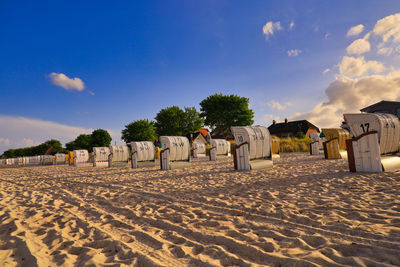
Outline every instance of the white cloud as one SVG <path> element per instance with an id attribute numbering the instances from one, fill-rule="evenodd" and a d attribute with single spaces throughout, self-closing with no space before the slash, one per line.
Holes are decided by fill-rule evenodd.
<path id="1" fill-rule="evenodd" d="M 73 90 L 82 91 L 85 87 L 83 82 L 80 78 L 74 77 L 76 78 L 70 78 L 64 74 L 62 73 L 54 73 L 54 72 L 49 75 L 50 80 L 53 84 L 61 87 L 67 90 Z"/>
<path id="2" fill-rule="evenodd" d="M 271 36 L 277 31 L 282 29 L 280 22 L 276 22 L 268 21 L 263 27 L 263 33 L 266 37 L 267 39 Z"/>
<path id="3" fill-rule="evenodd" d="M 298 49 L 292 49 L 287 51 L 288 56 L 294 56 L 292 57 L 298 56 L 301 52 L 302 54 L 302 50 Z"/>
<path id="4" fill-rule="evenodd" d="M 272 122 L 274 119 L 277 122 L 281 121 L 280 117 L 278 116 L 276 116 L 272 114 L 265 114 L 263 118 L 263 122 L 267 124 L 273 123 Z"/>
<path id="5" fill-rule="evenodd" d="M 393 51 L 393 48 L 391 47 L 384 47 L 380 48 L 377 52 L 379 54 L 388 56 L 392 55 Z"/>
<path id="6" fill-rule="evenodd" d="M 336 80 L 331 83 L 325 91 L 328 98 L 328 100 L 319 104 L 313 108 L 310 112 L 302 114 L 294 114 L 290 119 L 307 119 L 314 123 L 319 127 L 339 127 L 344 113 L 350 113 L 354 112 L 358 113 L 360 109 L 369 105 L 373 104 L 382 100 L 399 100 L 400 88 L 400 70 L 386 75 L 372 75 L 354 79 L 345 77 Z"/>
<path id="7" fill-rule="evenodd" d="M 292 106 L 292 103 L 291 102 L 287 102 L 282 104 L 276 101 L 273 100 L 267 103 L 267 104 L 271 109 L 282 110 L 286 109 L 287 107 Z"/>
<path id="8" fill-rule="evenodd" d="M 373 30 L 373 31 L 376 35 L 381 36 L 384 42 L 392 41 L 395 42 L 400 42 L 400 13 L 396 13 L 398 14 L 391 15 L 384 18 L 378 21 L 375 26 Z"/>
<path id="9" fill-rule="evenodd" d="M 331 71 L 328 67 L 327 69 L 326 69 L 321 73 L 325 75 L 326 74 Z"/>
<path id="10" fill-rule="evenodd" d="M 324 36 L 325 39 L 327 40 L 331 34 L 330 33 L 326 33 Z"/>
<path id="11" fill-rule="evenodd" d="M 289 29 L 290 30 L 292 30 L 294 28 L 295 24 L 293 20 L 290 22 Z"/>
<path id="12" fill-rule="evenodd" d="M 347 34 L 348 38 L 350 36 L 354 36 L 360 34 L 364 29 L 364 25 L 360 24 L 359 25 L 352 27 L 348 30 Z"/>
<path id="13" fill-rule="evenodd" d="M 352 57 L 344 56 L 338 66 L 341 75 L 352 77 L 353 76 L 360 76 L 367 73 L 375 74 L 378 73 L 385 71 L 385 68 L 383 64 L 377 61 L 366 61 L 364 57 Z"/>
<path id="14" fill-rule="evenodd" d="M 369 51 L 371 50 L 369 41 L 363 38 L 360 38 L 351 43 L 346 49 L 347 53 L 350 54 L 357 54 L 359 55 Z"/>
<path id="15" fill-rule="evenodd" d="M 0 127 L 0 155 L 6 150 L 12 148 L 18 148 L 36 145 L 51 139 L 56 139 L 60 141 L 64 144 L 73 140 L 80 134 L 89 134 L 94 130 L 87 128 L 70 126 L 50 121 L 46 121 L 22 117 L 17 117 L 0 115 L 0 125 L 7 125 L 7 127 Z M 113 142 L 121 143 L 120 138 L 120 131 L 111 130 L 107 130 L 113 138 Z"/>
<path id="16" fill-rule="evenodd" d="M 89 94 L 93 96 L 95 95 L 95 93 L 91 91 L 88 91 Z"/>

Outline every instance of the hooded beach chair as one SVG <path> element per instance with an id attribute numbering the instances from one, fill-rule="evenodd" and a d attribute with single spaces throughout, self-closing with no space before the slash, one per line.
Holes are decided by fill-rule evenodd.
<path id="1" fill-rule="evenodd" d="M 160 166 L 162 170 L 167 170 L 183 168 L 187 168 L 191 166 L 190 161 L 190 149 L 189 140 L 187 137 L 179 136 L 161 136 L 160 141 L 162 145 L 162 150 L 160 153 Z"/>
<path id="2" fill-rule="evenodd" d="M 89 166 L 90 164 L 89 158 L 89 154 L 88 150 L 74 150 L 73 153 L 73 165 L 76 167 L 82 167 Z"/>
<path id="3" fill-rule="evenodd" d="M 345 120 L 355 138 L 346 141 L 349 156 L 348 160 L 349 164 L 349 168 L 351 172 L 375 172 L 392 171 L 400 169 L 399 143 L 400 139 L 400 123 L 398 118 L 391 114 L 367 113 L 362 113 L 358 114 L 344 114 Z"/>
<path id="4" fill-rule="evenodd" d="M 205 144 L 201 142 L 196 141 L 192 143 L 193 154 L 193 158 L 205 157 L 206 155 L 206 144 Z"/>
<path id="5" fill-rule="evenodd" d="M 234 168 L 237 170 L 251 170 L 273 168 L 272 153 L 272 149 L 271 136 L 267 128 L 262 126 L 236 126 L 231 128 L 232 134 L 233 134 L 237 144 L 236 148 L 234 150 Z"/>
<path id="6" fill-rule="evenodd" d="M 347 139 L 351 139 L 351 135 L 347 130 L 339 128 L 326 128 L 321 130 L 325 136 L 326 140 L 327 141 L 323 142 L 324 155 L 326 159 L 347 159 L 346 145 L 346 141 Z"/>
<path id="7" fill-rule="evenodd" d="M 94 168 L 95 167 L 108 167 L 109 161 L 110 150 L 109 147 L 93 147 L 92 158 Z"/>
<path id="8" fill-rule="evenodd" d="M 131 142 L 132 152 L 132 157 L 131 155 L 132 163 L 131 161 L 132 167 L 133 169 L 147 167 L 154 167 L 156 164 L 156 153 L 155 148 L 153 143 L 149 141 L 143 141 L 139 142 Z"/>
<path id="9" fill-rule="evenodd" d="M 231 146 L 230 142 L 224 139 L 211 139 L 210 143 L 211 147 L 209 157 L 210 161 L 214 161 L 229 158 L 231 155 Z"/>
<path id="10" fill-rule="evenodd" d="M 109 158 L 108 167 L 121 167 L 126 166 L 129 162 L 129 150 L 128 146 L 124 145 L 109 145 L 110 153 L 108 157 Z"/>

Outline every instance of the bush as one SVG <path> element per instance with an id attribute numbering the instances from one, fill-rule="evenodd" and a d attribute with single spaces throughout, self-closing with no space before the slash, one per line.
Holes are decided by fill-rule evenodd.
<path id="1" fill-rule="evenodd" d="M 289 138 L 281 138 L 280 141 L 280 152 L 309 152 L 309 146 L 310 142 L 311 142 L 309 138 L 302 138 L 293 137 Z"/>

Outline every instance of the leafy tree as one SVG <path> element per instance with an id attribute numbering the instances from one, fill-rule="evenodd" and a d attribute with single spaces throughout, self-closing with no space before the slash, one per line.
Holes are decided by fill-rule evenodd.
<path id="1" fill-rule="evenodd" d="M 154 127 L 154 122 L 146 119 L 142 119 L 144 120 L 137 120 L 125 126 L 125 129 L 122 130 L 122 135 L 121 139 L 125 141 L 125 143 L 129 143 L 133 141 L 150 141 L 154 142 L 156 138 L 156 135 Z"/>
<path id="2" fill-rule="evenodd" d="M 75 146 L 75 149 L 85 149 L 89 151 L 89 153 L 92 149 L 92 145 L 91 147 L 92 141 L 91 135 L 83 134 L 81 134 L 73 141 Z"/>
<path id="3" fill-rule="evenodd" d="M 213 129 L 223 130 L 226 134 L 229 131 L 231 126 L 248 126 L 253 124 L 253 119 L 254 113 L 249 107 L 249 98 L 241 97 L 237 95 L 230 95 L 214 94 L 201 101 L 200 105 L 201 107 L 201 116 L 205 118 L 205 124 L 209 126 Z"/>
<path id="4" fill-rule="evenodd" d="M 302 132 L 297 132 L 296 135 L 297 138 L 301 139 L 305 138 L 306 135 Z"/>
<path id="5" fill-rule="evenodd" d="M 200 115 L 194 107 L 185 107 L 185 108 L 182 125 L 183 129 L 181 130 L 183 131 L 182 135 L 186 135 L 192 133 L 193 133 L 203 127 L 204 123 L 204 119 L 200 117 Z"/>
<path id="6" fill-rule="evenodd" d="M 112 140 L 112 139 L 108 131 L 102 129 L 98 129 L 94 131 L 93 131 L 91 135 L 91 148 L 96 147 L 108 147 L 110 144 Z"/>
<path id="7" fill-rule="evenodd" d="M 171 106 L 173 107 L 168 107 L 159 111 L 155 118 L 155 122 L 154 126 L 158 135 L 184 136 L 193 132 L 200 129 L 203 125 L 203 120 L 198 113 L 194 107 L 188 108 L 186 106 L 184 111 L 177 106 Z"/>

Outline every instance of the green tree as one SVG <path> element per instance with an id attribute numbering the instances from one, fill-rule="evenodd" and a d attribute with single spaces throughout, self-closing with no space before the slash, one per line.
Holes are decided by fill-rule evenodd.
<path id="1" fill-rule="evenodd" d="M 61 142 L 57 140 L 53 139 L 52 139 L 36 146 L 14 149 L 10 149 L 6 151 L 3 153 L 2 157 L 7 158 L 13 158 L 18 157 L 29 156 L 42 155 L 47 153 L 50 154 L 54 154 L 58 152 L 63 153 L 65 153 L 65 149 L 62 146 Z"/>
<path id="2" fill-rule="evenodd" d="M 177 106 L 171 106 L 163 109 L 159 111 L 155 118 L 155 125 L 156 133 L 159 135 L 184 136 L 193 132 L 200 129 L 203 125 L 203 120 L 200 116 L 194 107 L 185 107 L 185 110 L 183 110 Z"/>
<path id="3" fill-rule="evenodd" d="M 156 135 L 154 127 L 154 122 L 146 119 L 142 119 L 144 120 L 137 120 L 127 125 L 125 125 L 125 129 L 122 130 L 122 135 L 121 139 L 125 141 L 127 144 L 133 141 L 150 141 L 154 142 L 156 138 Z"/>
<path id="4" fill-rule="evenodd" d="M 112 140 L 112 139 L 108 131 L 101 129 L 96 129 L 98 130 L 94 130 L 91 135 L 91 148 L 96 147 L 108 147 L 110 144 Z"/>
<path id="5" fill-rule="evenodd" d="M 253 119 L 254 113 L 249 107 L 249 99 L 235 95 L 229 95 L 215 94 L 210 96 L 209 96 L 200 103 L 201 109 L 201 115 L 205 120 L 205 124 L 209 126 L 213 129 L 223 130 L 226 134 L 229 131 L 231 126 L 248 126 L 254 123 Z"/>
<path id="6" fill-rule="evenodd" d="M 92 148 L 91 143 L 92 145 L 92 140 L 91 135 L 84 134 L 80 134 L 73 142 L 74 142 L 75 149 L 85 149 L 91 152 Z"/>

